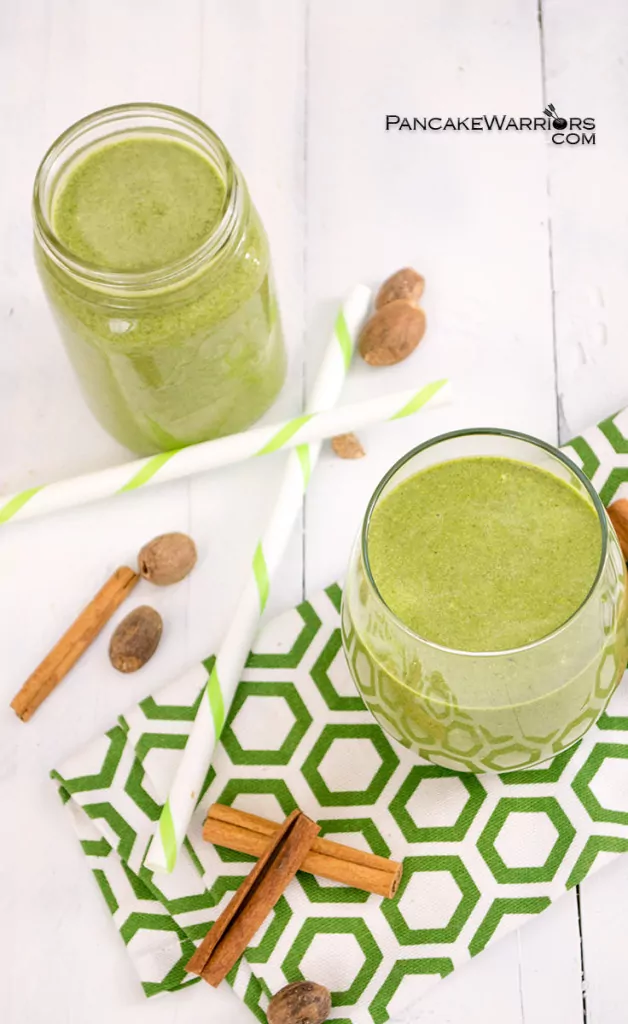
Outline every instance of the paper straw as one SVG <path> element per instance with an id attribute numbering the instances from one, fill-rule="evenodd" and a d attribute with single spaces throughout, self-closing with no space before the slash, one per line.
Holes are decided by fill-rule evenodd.
<path id="1" fill-rule="evenodd" d="M 310 413 L 270 425 L 257 427 L 244 432 L 161 454 L 9 495 L 0 498 L 0 525 L 41 516 L 152 485 L 183 478 L 243 461 L 250 458 L 290 449 L 302 444 L 309 444 L 340 434 L 356 431 L 375 423 L 401 418 L 417 413 L 426 403 L 441 404 L 451 397 L 447 380 L 439 380 L 420 387 L 369 399 L 319 413 Z"/>
<path id="2" fill-rule="evenodd" d="M 300 445 L 289 454 L 273 512 L 258 544 L 237 607 L 215 661 L 182 757 L 145 859 L 148 869 L 159 872 L 172 872 L 227 715 L 269 594 L 270 581 L 285 551 L 294 522 L 302 506 L 303 496 L 321 448 L 321 442 Z M 340 395 L 360 327 L 367 313 L 371 294 L 366 286 L 358 285 L 349 294 L 339 314 L 307 407 L 307 414 L 317 413 L 335 404 Z"/>

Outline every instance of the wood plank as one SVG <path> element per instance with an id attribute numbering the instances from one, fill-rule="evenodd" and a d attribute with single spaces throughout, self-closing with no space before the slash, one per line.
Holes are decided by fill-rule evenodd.
<path id="1" fill-rule="evenodd" d="M 300 412 L 303 399 L 304 289 L 303 277 L 304 189 L 303 123 L 305 104 L 304 36 L 305 4 L 284 0 L 269 5 L 265 0 L 233 0 L 227 5 L 219 0 L 208 0 L 201 6 L 203 21 L 202 72 L 199 93 L 199 114 L 219 133 L 245 177 L 268 234 L 289 360 L 288 377 L 282 393 L 264 419 L 269 422 Z M 286 457 L 281 455 L 193 481 L 191 493 L 202 509 L 217 509 L 213 496 L 227 479 L 231 496 L 219 514 L 236 519 L 230 530 L 237 543 L 213 547 L 217 580 L 241 579 L 252 557 L 259 532 L 272 507 Z M 302 518 L 293 530 L 289 548 L 271 589 L 266 615 L 272 615 L 300 601 L 303 595 Z M 221 586 L 215 590 L 210 607 L 222 623 L 230 610 Z M 199 624 L 207 614 L 207 609 L 194 600 L 190 612 Z"/>
<path id="2" fill-rule="evenodd" d="M 628 311 L 625 300 L 625 284 L 628 273 L 628 248 L 625 241 L 628 205 L 623 173 L 628 155 L 628 127 L 625 120 L 625 99 L 628 88 L 628 10 L 621 0 L 600 0 L 593 13 L 584 1 L 543 0 L 546 77 L 546 94 L 562 116 L 590 116 L 596 119 L 595 146 L 548 145 L 551 192 L 557 364 L 563 436 L 573 435 L 626 404 L 628 397 Z M 580 886 L 587 1024 L 606 1024 L 627 1019 L 622 951 L 628 907 L 628 865 L 622 857 Z"/>
<path id="3" fill-rule="evenodd" d="M 587 1024 L 618 1024 L 626 1019 L 625 965 L 621 945 L 628 917 L 628 864 L 625 857 L 620 857 L 600 870 L 581 885 L 581 903 L 585 983 L 584 994 L 587 1012 Z"/>
<path id="4" fill-rule="evenodd" d="M 0 60 L 2 137 L 16 140 L 10 161 L 2 161 L 2 253 L 11 253 L 11 275 L 1 275 L 2 303 L 10 299 L 14 314 L 2 324 L 0 425 L 12 442 L 3 452 L 0 484 L 7 489 L 129 457 L 104 433 L 86 410 L 46 305 L 32 262 L 30 191 L 39 159 L 56 135 L 78 117 L 118 99 L 138 95 L 138 64 L 132 58 L 134 43 L 145 37 L 148 4 L 131 8 L 117 1 L 106 8 L 115 22 L 104 24 L 104 6 L 90 1 L 3 6 L 3 17 L 11 13 L 0 37 L 14 60 Z M 12 982 L 2 1000 L 1 1018 L 38 1020 L 42 1009 L 20 950 L 31 944 L 33 932 L 48 933 L 56 954 L 47 943 L 34 949 L 32 966 L 59 1012 L 80 1006 L 94 1021 L 110 1019 L 113 1003 L 120 1020 L 139 992 L 123 948 L 81 865 L 82 855 L 52 795 L 48 775 L 50 768 L 78 746 L 114 723 L 122 707 L 179 670 L 186 663 L 186 586 L 162 596 L 152 588 L 143 598 L 158 607 L 167 623 L 163 647 L 143 676 L 124 681 L 109 667 L 106 636 L 102 635 L 40 713 L 42 718 L 23 727 L 8 712 L 3 716 L 0 797 L 10 816 L 12 840 L 2 867 L 13 884 L 3 887 L 1 911 L 13 938 L 5 953 Z M 115 502 L 6 530 L 0 538 L 0 650 L 7 703 L 16 681 L 19 684 L 119 561 L 133 561 L 140 539 L 162 531 L 166 524 L 188 530 L 187 486 L 164 489 L 146 501 Z M 173 43 L 194 47 L 198 34 L 182 13 L 164 20 L 155 8 L 153 37 L 157 53 Z M 91 974 L 58 968 L 83 961 L 86 937 L 112 931 L 98 969 Z M 32 815 L 40 815 L 52 837 L 43 863 L 30 840 Z M 162 89 L 181 88 L 186 79 L 185 61 L 171 61 L 161 74 Z M 146 92 L 154 88 L 156 76 L 147 68 Z M 188 79 L 196 96 L 197 67 Z"/>
<path id="5" fill-rule="evenodd" d="M 415 1021 L 437 1024 L 487 1024 L 494 1021 L 509 1024 L 574 1024 L 582 1020 L 579 970 L 580 964 L 578 946 L 569 940 L 567 949 L 563 949 L 566 937 L 578 932 L 575 901 L 563 899 L 524 927 L 487 948 L 480 956 L 438 984 L 411 1010 L 395 1024 L 410 1024 Z"/>
<path id="6" fill-rule="evenodd" d="M 0 910 L 13 938 L 5 957 L 11 982 L 0 995 L 0 1018 L 42 1021 L 39 995 L 28 979 L 35 969 L 53 1005 L 71 1016 L 73 1007 L 94 1022 L 171 1020 L 173 1012 L 245 1023 L 251 1014 L 225 987 L 213 994 L 200 987 L 176 997 L 177 1005 L 144 1000 L 128 958 L 80 861 L 84 859 L 50 789 L 49 768 L 110 725 L 121 710 L 179 673 L 194 658 L 209 653 L 222 634 L 256 538 L 272 500 L 281 461 L 266 467 L 208 478 L 198 485 L 176 484 L 7 530 L 0 537 L 0 649 L 7 699 L 114 564 L 133 559 L 141 543 L 155 533 L 178 528 L 195 535 L 201 557 L 192 577 L 174 589 L 138 591 L 138 597 L 161 610 L 166 627 L 158 656 L 136 677 L 121 678 L 108 666 L 105 637 L 101 637 L 28 730 L 7 713 L 0 727 L 0 797 L 12 823 L 12 839 L 3 868 L 16 883 L 0 892 Z M 302 247 L 302 6 L 287 0 L 273 6 L 281 22 L 276 25 L 264 0 L 228 4 L 165 0 L 101 3 L 96 0 L 52 0 L 2 8 L 0 131 L 17 140 L 12 159 L 0 164 L 0 240 L 7 271 L 0 279 L 0 311 L 5 329 L 0 354 L 0 429 L 15 442 L 0 458 L 0 486 L 5 489 L 129 457 L 99 429 L 85 410 L 47 310 L 31 261 L 30 188 L 38 161 L 56 134 L 78 117 L 105 105 L 139 98 L 172 103 L 206 116 L 223 135 L 245 171 L 271 236 L 287 334 L 293 346 L 294 379 L 277 414 L 300 406 L 302 323 L 301 251 Z M 302 547 L 298 534 L 274 599 L 284 607 L 302 596 Z M 82 963 L 86 935 L 104 935 L 96 971 L 59 970 L 59 965 Z M 51 838 L 43 871 L 41 854 L 30 842 L 32 814 L 38 815 Z M 34 949 L 28 970 L 19 955 L 37 931 L 53 942 Z"/>
<path id="7" fill-rule="evenodd" d="M 18 442 L 4 449 L 0 462 L 0 491 L 9 491 L 126 460 L 129 454 L 105 433 L 86 408 L 39 285 L 32 257 L 31 190 L 38 163 L 56 136 L 78 118 L 107 105 L 144 98 L 177 104 L 195 110 L 198 100 L 200 45 L 197 6 L 185 3 L 174 8 L 168 0 L 139 0 L 130 14 L 122 0 L 106 4 L 62 0 L 44 5 L 38 15 L 32 3 L 19 15 L 6 6 L 7 34 L 2 34 L 10 59 L 2 61 L 3 103 L 6 137 L 16 140 L 9 160 L 3 161 L 0 171 L 3 212 L 0 228 L 0 247 L 9 265 L 0 278 L 0 298 L 5 342 L 0 349 L 0 376 L 11 381 L 0 405 L 0 431 Z M 8 38 L 16 38 L 15 51 L 9 51 Z"/>
<path id="8" fill-rule="evenodd" d="M 570 893 L 517 932 L 520 960 L 522 1020 L 528 1024 L 578 1024 L 583 1018 L 581 964 L 577 906 L 574 893 Z"/>
<path id="9" fill-rule="evenodd" d="M 551 196 L 558 383 L 565 437 L 576 433 L 625 405 L 628 398 L 628 349 L 626 342 L 628 315 L 625 299 L 628 258 L 626 239 L 628 204 L 623 172 L 628 151 L 628 129 L 625 118 L 625 100 L 628 87 L 628 9 L 622 0 L 599 0 L 593 17 L 585 0 L 543 0 L 543 15 L 546 59 L 546 94 L 562 116 L 595 117 L 597 129 L 594 145 L 548 145 Z"/>
<path id="10" fill-rule="evenodd" d="M 385 132 L 385 114 L 458 116 L 494 111 L 494 83 L 500 82 L 497 109 L 524 114 L 536 111 L 541 101 L 540 57 L 536 14 L 530 5 L 492 0 L 477 11 L 442 2 L 425 6 L 406 0 L 391 5 L 380 0 L 339 5 L 323 0 L 311 8 L 307 266 L 309 375 L 314 371 L 324 333 L 332 319 L 337 297 L 358 278 L 375 283 L 404 264 L 414 264 L 427 278 L 424 304 L 429 322 L 426 337 L 410 362 L 379 371 L 357 362 L 346 396 L 380 393 L 448 374 L 455 380 L 455 403 L 451 408 L 367 432 L 368 458 L 351 464 L 329 457 L 314 482 L 308 507 L 309 548 L 308 585 L 317 587 L 342 570 L 365 503 L 379 477 L 405 450 L 441 430 L 473 425 L 516 427 L 553 440 L 556 432 L 547 231 L 544 139 L 536 133 Z"/>
<path id="11" fill-rule="evenodd" d="M 504 425 L 556 440 L 556 419 L 548 247 L 545 138 L 539 133 L 385 133 L 385 114 L 459 116 L 498 111 L 529 117 L 542 110 L 542 77 L 536 5 L 494 0 L 467 8 L 444 0 L 428 5 L 403 2 L 319 0 L 311 6 L 309 37 L 309 102 L 307 209 L 308 376 L 310 380 L 339 295 L 359 278 L 375 283 L 402 265 L 413 265 L 426 276 L 427 336 L 413 359 L 395 368 L 377 371 L 357 362 L 346 390 L 348 396 L 380 393 L 450 373 L 455 383 L 455 403 L 450 408 L 364 433 L 365 460 L 345 463 L 327 454 L 307 500 L 307 587 L 313 590 L 342 574 L 369 495 L 385 470 L 410 447 L 444 430 L 473 425 Z M 568 896 L 532 929 L 510 936 L 430 991 L 408 1018 L 443 1024 L 535 1021 L 580 1020 L 579 941 L 574 896 Z M 549 968 L 544 935 L 553 950 Z"/>

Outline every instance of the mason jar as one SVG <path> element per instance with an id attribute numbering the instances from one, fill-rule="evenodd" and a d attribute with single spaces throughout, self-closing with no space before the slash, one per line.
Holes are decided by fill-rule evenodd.
<path id="1" fill-rule="evenodd" d="M 36 264 L 50 306 L 89 407 L 105 429 L 121 443 L 141 455 L 167 450 L 246 429 L 268 409 L 284 382 L 286 360 L 266 235 L 243 178 L 220 139 L 201 120 L 180 110 L 150 103 L 111 107 L 80 120 L 58 138 L 45 155 L 35 178 L 33 207 Z M 208 161 L 223 187 L 215 220 L 190 251 L 171 259 L 157 252 L 149 267 L 99 265 L 63 241 L 54 218 L 65 187 L 94 154 L 114 143 L 149 139 L 180 144 Z M 106 232 L 108 219 L 115 225 L 117 212 L 105 204 L 98 214 Z M 204 223 L 205 209 L 187 211 L 192 224 Z"/>
<path id="2" fill-rule="evenodd" d="M 627 656 L 627 613 L 625 564 L 616 536 L 598 496 L 588 479 L 562 452 L 534 438 L 506 431 L 472 429 L 438 437 L 410 451 L 385 476 L 371 497 L 351 558 L 342 603 L 342 637 L 348 664 L 359 693 L 383 729 L 422 758 L 453 770 L 480 773 L 521 769 L 551 758 L 578 741 L 602 713 L 624 672 Z M 595 578 L 586 598 L 572 616 L 551 633 L 520 648 L 490 652 L 451 649 L 416 634 L 391 611 L 380 594 L 369 562 L 369 529 L 374 511 L 388 494 L 405 479 L 429 467 L 457 458 L 501 456 L 539 467 L 575 488 L 595 513 L 599 529 L 600 555 Z"/>

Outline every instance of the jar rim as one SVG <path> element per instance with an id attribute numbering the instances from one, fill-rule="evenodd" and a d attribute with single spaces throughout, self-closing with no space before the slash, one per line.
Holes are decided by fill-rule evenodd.
<path id="1" fill-rule="evenodd" d="M 367 580 L 377 599 L 398 627 L 412 639 L 443 653 L 464 657 L 485 658 L 510 657 L 536 648 L 557 638 L 578 616 L 593 595 L 604 570 L 608 549 L 609 528 L 605 508 L 590 480 L 576 464 L 558 448 L 540 439 L 522 432 L 495 428 L 468 428 L 438 435 L 416 446 L 394 463 L 377 485 L 368 503 L 361 530 L 361 556 Z M 472 651 L 453 648 L 428 639 L 415 632 L 395 614 L 383 597 L 374 579 L 368 554 L 368 534 L 372 516 L 384 489 L 397 473 L 415 456 L 443 442 L 462 437 L 468 437 L 473 435 L 506 437 L 525 442 L 543 450 L 565 465 L 577 478 L 584 487 L 592 501 L 600 525 L 602 542 L 599 563 L 595 577 L 584 599 L 569 617 L 551 632 L 528 643 L 517 647 L 494 651 Z"/>
<path id="2" fill-rule="evenodd" d="M 32 201 L 34 229 L 36 238 L 48 257 L 58 266 L 86 284 L 115 293 L 143 292 L 175 285 L 187 279 L 219 254 L 232 235 L 241 211 L 242 180 L 238 169 L 221 139 L 204 121 L 179 108 L 163 104 L 137 102 L 111 106 L 96 111 L 75 122 L 56 138 L 44 155 L 35 176 Z M 205 144 L 221 162 L 225 187 L 225 196 L 220 219 L 207 238 L 196 249 L 182 257 L 146 271 L 106 270 L 72 252 L 55 233 L 44 200 L 44 191 L 51 171 L 55 163 L 71 145 L 92 129 L 110 125 L 113 131 L 136 118 L 152 119 L 156 130 L 165 120 L 188 131 L 187 144 Z"/>

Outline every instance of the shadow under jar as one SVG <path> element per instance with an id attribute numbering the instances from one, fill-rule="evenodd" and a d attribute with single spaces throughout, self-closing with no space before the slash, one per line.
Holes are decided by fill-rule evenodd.
<path id="1" fill-rule="evenodd" d="M 411 451 L 388 472 L 372 496 L 350 563 L 342 605 L 342 636 L 349 668 L 361 696 L 383 729 L 419 756 L 453 770 L 480 773 L 521 769 L 547 760 L 574 744 L 600 716 L 623 674 L 627 655 L 626 571 L 619 544 L 598 496 L 584 474 L 563 453 L 532 437 L 507 431 L 475 430 L 442 435 Z"/>
<path id="2" fill-rule="evenodd" d="M 105 429 L 120 442 L 141 455 L 167 450 L 246 429 L 268 409 L 280 390 L 285 376 L 285 351 L 272 280 L 267 238 L 244 181 L 221 141 L 203 122 L 180 110 L 148 103 L 109 108 L 81 120 L 57 139 L 44 158 L 36 176 L 33 206 L 36 262 L 43 286 L 89 407 Z"/>

